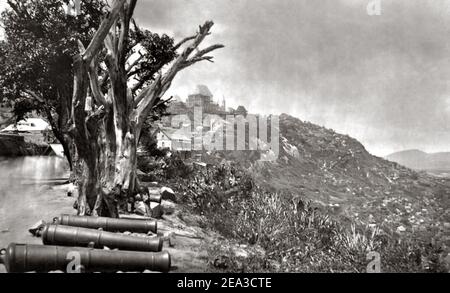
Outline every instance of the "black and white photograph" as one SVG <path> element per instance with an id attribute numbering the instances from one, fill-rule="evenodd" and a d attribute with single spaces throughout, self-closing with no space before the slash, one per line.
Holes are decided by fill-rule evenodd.
<path id="1" fill-rule="evenodd" d="M 278 288 L 277 275 L 293 274 L 450 273 L 450 0 L 0 0 L 0 273 L 158 273 L 141 278 L 172 278 L 165 288 Z"/>

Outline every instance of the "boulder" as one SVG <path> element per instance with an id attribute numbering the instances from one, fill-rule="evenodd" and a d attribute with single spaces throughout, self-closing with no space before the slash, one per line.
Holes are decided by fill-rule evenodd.
<path id="1" fill-rule="evenodd" d="M 135 207 L 134 205 L 135 211 L 136 213 L 140 215 L 145 215 L 143 216 L 147 215 L 147 208 L 144 202 L 142 201 L 138 201 L 136 202 L 135 203 Z"/>
<path id="2" fill-rule="evenodd" d="M 45 227 L 46 223 L 42 220 L 40 220 L 29 228 L 28 231 L 34 236 L 38 237 L 41 230 Z"/>
<path id="3" fill-rule="evenodd" d="M 151 217 L 157 219 L 161 218 L 163 214 L 163 209 L 161 204 L 153 202 L 150 202 L 150 209 Z"/>
<path id="4" fill-rule="evenodd" d="M 177 205 L 174 203 L 170 201 L 162 201 L 161 204 L 164 214 L 169 215 L 173 214 L 175 212 L 176 208 Z"/>
<path id="5" fill-rule="evenodd" d="M 162 187 L 161 190 L 162 199 L 165 200 L 169 200 L 173 202 L 176 202 L 177 200 L 175 194 L 175 192 L 170 188 L 166 187 Z"/>
<path id="6" fill-rule="evenodd" d="M 406 228 L 404 226 L 401 226 L 397 227 L 397 232 L 402 233 L 402 232 L 406 232 Z"/>
<path id="7" fill-rule="evenodd" d="M 161 189 L 159 187 L 151 186 L 147 188 L 149 189 L 148 190 L 149 194 L 159 194 L 161 193 Z"/>

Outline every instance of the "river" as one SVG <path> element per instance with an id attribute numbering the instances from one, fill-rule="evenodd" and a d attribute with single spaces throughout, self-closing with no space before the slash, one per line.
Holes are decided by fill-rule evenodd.
<path id="1" fill-rule="evenodd" d="M 55 217 L 62 213 L 74 213 L 72 206 L 75 199 L 66 196 L 66 182 L 69 176 L 69 172 L 68 165 L 64 159 L 58 157 L 42 156 L 43 157 L 36 156 L 32 157 L 4 158 L 0 157 L 0 248 L 5 248 L 10 242 L 40 244 L 41 240 L 32 236 L 27 229 L 39 220 L 50 221 Z M 0 272 L 4 272 L 4 267 L 0 264 Z"/>

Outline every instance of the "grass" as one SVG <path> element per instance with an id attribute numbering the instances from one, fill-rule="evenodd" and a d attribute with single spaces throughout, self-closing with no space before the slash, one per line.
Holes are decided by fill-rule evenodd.
<path id="1" fill-rule="evenodd" d="M 182 201 L 194 212 L 206 216 L 208 225 L 226 238 L 255 247 L 260 247 L 266 252 L 245 258 L 236 255 L 229 247 L 219 244 L 210 250 L 211 266 L 213 270 L 227 272 L 365 272 L 370 261 L 367 257 L 369 252 L 375 251 L 381 255 L 381 271 L 386 272 L 449 272 L 449 267 L 444 261 L 443 249 L 435 244 L 397 235 L 386 227 L 376 226 L 364 226 L 353 223 L 348 225 L 333 218 L 310 202 L 292 194 L 281 194 L 268 191 L 255 185 L 245 170 L 236 165 L 223 165 L 192 171 L 188 178 L 178 182 L 178 188 L 182 195 Z"/>

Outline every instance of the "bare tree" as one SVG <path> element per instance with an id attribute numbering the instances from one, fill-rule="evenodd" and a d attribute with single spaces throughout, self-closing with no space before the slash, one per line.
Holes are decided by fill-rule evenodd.
<path id="1" fill-rule="evenodd" d="M 79 53 L 74 60 L 74 86 L 72 104 L 72 121 L 71 134 L 73 135 L 78 154 L 83 166 L 83 173 L 79 182 L 79 214 L 106 215 L 113 217 L 118 216 L 116 202 L 120 196 L 132 194 L 137 187 L 136 168 L 137 158 L 136 151 L 143 124 L 150 112 L 162 99 L 178 72 L 200 61 L 212 61 L 213 57 L 207 54 L 224 46 L 215 44 L 199 51 L 199 46 L 210 33 L 213 22 L 209 20 L 200 26 L 196 34 L 182 40 L 175 48 L 185 48 L 165 69 L 162 64 L 154 78 L 140 79 L 131 86 L 130 81 L 139 62 L 140 56 L 132 62 L 133 49 L 130 43 L 130 25 L 135 25 L 132 19 L 137 0 L 116 0 L 86 49 L 79 41 Z M 90 92 L 94 100 L 88 104 Z"/>

